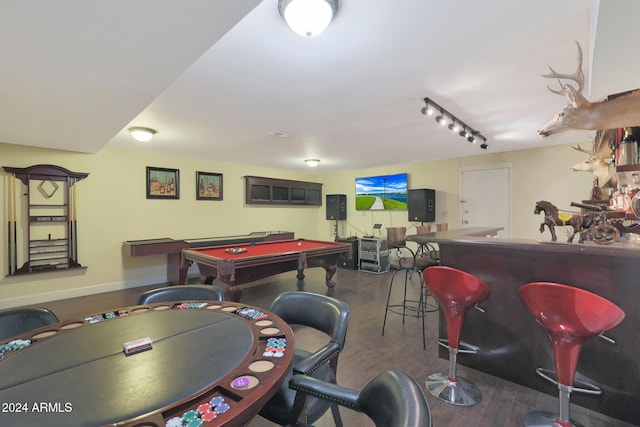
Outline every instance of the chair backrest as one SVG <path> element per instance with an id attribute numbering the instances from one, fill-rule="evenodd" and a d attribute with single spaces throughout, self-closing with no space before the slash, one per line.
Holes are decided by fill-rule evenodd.
<path id="1" fill-rule="evenodd" d="M 289 383 L 290 387 L 300 393 L 318 398 L 366 414 L 374 423 L 378 427 L 431 427 L 432 422 L 429 404 L 421 388 L 415 379 L 402 370 L 396 369 L 391 369 L 382 372 L 365 385 L 361 391 L 354 390 L 305 375 L 294 375 Z M 295 427 L 312 427 L 307 424 L 297 423 Z"/>
<path id="2" fill-rule="evenodd" d="M 344 348 L 350 312 L 350 307 L 344 302 L 333 297 L 307 292 L 285 292 L 279 295 L 270 306 L 269 311 L 283 319 L 286 323 L 307 326 L 318 330 L 330 336 L 332 341 L 340 345 L 340 349 Z"/>
<path id="3" fill-rule="evenodd" d="M 401 370 L 393 369 L 380 373 L 363 388 L 358 397 L 358 406 L 361 411 L 371 418 L 377 427 L 431 427 L 431 415 L 429 405 L 421 388 L 412 376 Z"/>
<path id="4" fill-rule="evenodd" d="M 45 308 L 14 308 L 0 311 L 0 340 L 2 340 L 45 326 L 59 322 L 59 320 L 53 312 Z"/>
<path id="5" fill-rule="evenodd" d="M 387 240 L 388 244 L 392 247 L 406 247 L 406 227 L 387 227 Z"/>
<path id="6" fill-rule="evenodd" d="M 190 301 L 203 300 L 224 301 L 224 292 L 222 288 L 210 285 L 176 285 L 149 290 L 141 294 L 138 300 L 138 305 L 175 301 Z"/>

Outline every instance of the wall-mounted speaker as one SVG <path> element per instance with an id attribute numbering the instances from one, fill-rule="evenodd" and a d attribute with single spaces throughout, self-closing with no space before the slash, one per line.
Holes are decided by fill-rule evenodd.
<path id="1" fill-rule="evenodd" d="M 431 189 L 415 189 L 408 191 L 408 220 L 416 222 L 435 222 L 435 190 Z"/>
<path id="2" fill-rule="evenodd" d="M 333 194 L 331 195 L 326 195 L 326 220 L 346 220 L 346 195 L 342 194 Z"/>

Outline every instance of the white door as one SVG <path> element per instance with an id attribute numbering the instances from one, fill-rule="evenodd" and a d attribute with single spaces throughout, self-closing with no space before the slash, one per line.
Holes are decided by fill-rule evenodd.
<path id="1" fill-rule="evenodd" d="M 510 177 L 510 165 L 494 165 L 482 168 L 468 168 L 461 170 L 461 214 L 462 228 L 471 227 L 495 226 L 504 228 L 498 233 L 498 237 L 510 237 L 510 196 L 511 192 Z"/>

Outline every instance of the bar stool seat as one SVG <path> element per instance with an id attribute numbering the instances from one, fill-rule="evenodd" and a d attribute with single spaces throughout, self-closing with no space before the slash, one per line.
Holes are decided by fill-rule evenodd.
<path id="1" fill-rule="evenodd" d="M 426 388 L 439 399 L 447 403 L 462 406 L 471 406 L 481 402 L 482 394 L 478 387 L 466 379 L 456 376 L 457 353 L 477 353 L 480 348 L 465 344 L 461 346 L 460 337 L 465 317 L 468 310 L 486 299 L 490 293 L 490 288 L 483 282 L 474 276 L 461 270 L 444 266 L 434 266 L 424 270 L 423 274 L 426 286 L 438 302 L 444 314 L 447 332 L 447 340 L 438 340 L 439 344 L 449 349 L 449 372 L 430 374 L 426 381 Z"/>
<path id="2" fill-rule="evenodd" d="M 525 417 L 525 426 L 556 426 L 567 427 L 581 425 L 569 419 L 570 395 L 572 391 L 600 394 L 600 389 L 595 385 L 589 385 L 586 389 L 574 388 L 574 378 L 579 357 L 583 344 L 589 339 L 615 327 L 624 319 L 625 313 L 613 303 L 593 293 L 567 285 L 549 282 L 532 282 L 521 287 L 519 293 L 526 309 L 547 332 L 551 339 L 557 380 L 550 378 L 540 367 L 536 370 L 538 374 L 557 384 L 559 391 L 559 414 L 541 411 L 531 411 Z"/>
<path id="3" fill-rule="evenodd" d="M 394 271 L 391 277 L 382 330 L 382 336 L 384 336 L 387 314 L 391 312 L 402 316 L 403 325 L 406 317 L 422 318 L 422 333 L 423 349 L 426 349 L 425 325 L 424 320 L 426 313 L 439 310 L 437 303 L 434 299 L 429 300 L 429 295 L 425 287 L 422 272 L 425 268 L 439 264 L 439 262 L 427 256 L 421 256 L 406 245 L 406 227 L 388 227 L 387 232 L 387 244 L 391 251 L 395 251 L 395 256 L 390 256 L 390 268 Z M 402 300 L 392 302 L 392 292 L 395 279 L 398 274 L 404 274 L 404 287 Z M 407 296 L 407 291 L 414 274 L 418 275 L 419 283 L 419 289 L 416 297 Z"/>

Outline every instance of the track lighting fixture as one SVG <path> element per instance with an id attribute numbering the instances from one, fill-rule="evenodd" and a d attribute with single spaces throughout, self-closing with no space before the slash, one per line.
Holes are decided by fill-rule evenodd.
<path id="1" fill-rule="evenodd" d="M 475 130 L 470 127 L 453 115 L 429 98 L 424 98 L 425 105 L 421 110 L 422 115 L 431 115 L 436 108 L 440 114 L 436 117 L 435 121 L 444 126 L 448 125 L 448 129 L 462 137 L 475 144 L 480 139 L 484 140 L 480 147 L 486 150 L 488 147 L 485 137 Z"/>

